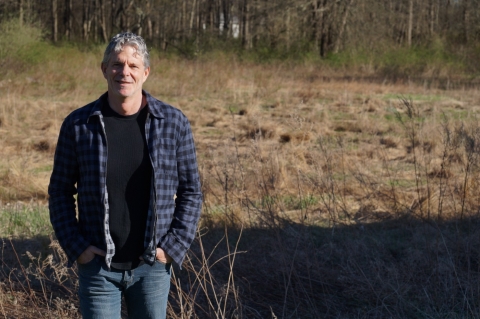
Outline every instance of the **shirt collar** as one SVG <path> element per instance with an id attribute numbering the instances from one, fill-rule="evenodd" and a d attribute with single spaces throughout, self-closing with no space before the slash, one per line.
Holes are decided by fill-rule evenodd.
<path id="1" fill-rule="evenodd" d="M 88 117 L 88 122 L 92 116 L 101 116 L 101 111 L 104 104 L 107 103 L 107 93 L 104 93 L 104 94 L 100 96 L 100 98 L 96 100 L 93 104 L 91 111 Z"/>
<path id="2" fill-rule="evenodd" d="M 165 118 L 165 117 L 162 111 L 162 107 L 163 103 L 157 100 L 153 97 L 146 91 L 142 89 L 142 93 L 146 96 L 148 110 L 151 115 L 158 118 Z M 93 116 L 101 116 L 101 111 L 104 104 L 107 103 L 108 96 L 107 92 L 100 96 L 100 98 L 95 101 L 92 107 L 91 111 L 89 115 L 89 120 Z"/>
<path id="3" fill-rule="evenodd" d="M 165 118 L 165 117 L 162 111 L 163 103 L 152 96 L 146 91 L 142 89 L 142 93 L 145 95 L 147 102 L 147 106 L 150 114 L 155 117 L 160 118 Z"/>

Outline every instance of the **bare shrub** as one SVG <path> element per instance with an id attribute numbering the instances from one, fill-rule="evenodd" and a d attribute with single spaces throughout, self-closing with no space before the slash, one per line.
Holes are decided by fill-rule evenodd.
<path id="1" fill-rule="evenodd" d="M 285 143 L 287 143 L 291 141 L 292 139 L 292 135 L 287 133 L 283 134 L 281 134 L 280 137 L 280 142 Z"/>
<path id="2" fill-rule="evenodd" d="M 344 123 L 340 123 L 335 125 L 333 129 L 334 131 L 339 132 L 345 132 L 360 133 L 362 132 L 362 128 L 355 122 L 346 122 Z"/>
<path id="3" fill-rule="evenodd" d="M 48 141 L 44 140 L 33 145 L 33 147 L 36 151 L 43 152 L 47 152 L 51 150 L 51 146 Z"/>
<path id="4" fill-rule="evenodd" d="M 393 138 L 389 137 L 382 137 L 384 138 L 380 138 L 379 143 L 380 141 L 380 144 L 385 146 L 387 148 L 395 148 L 397 147 L 397 143 Z"/>
<path id="5" fill-rule="evenodd" d="M 264 125 L 260 125 L 244 123 L 241 127 L 244 133 L 242 134 L 241 138 L 246 139 L 256 139 L 260 138 L 267 139 L 271 139 L 275 137 L 276 135 L 276 128 L 274 125 L 270 124 Z"/>

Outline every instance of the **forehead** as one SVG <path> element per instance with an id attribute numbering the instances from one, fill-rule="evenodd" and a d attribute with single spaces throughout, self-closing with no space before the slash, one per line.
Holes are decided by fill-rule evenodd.
<path id="1" fill-rule="evenodd" d="M 114 51 L 111 52 L 110 59 L 112 61 L 118 61 L 128 59 L 128 60 L 137 61 L 143 62 L 143 56 L 139 54 L 139 53 L 136 47 L 128 45 L 123 45 L 118 52 Z"/>

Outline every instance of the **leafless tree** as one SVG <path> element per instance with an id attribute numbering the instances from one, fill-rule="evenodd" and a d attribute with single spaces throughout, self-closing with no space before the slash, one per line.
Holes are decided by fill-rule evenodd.
<path id="1" fill-rule="evenodd" d="M 141 34 L 153 45 L 164 50 L 171 48 L 187 51 L 192 49 L 199 50 L 215 38 L 219 41 L 225 41 L 240 45 L 245 50 L 264 48 L 272 50 L 314 50 L 323 57 L 351 48 L 371 48 L 384 45 L 411 46 L 426 45 L 438 39 L 446 43 L 475 47 L 480 39 L 480 2 L 471 0 L 263 0 L 96 0 L 64 1 L 0 0 L 0 21 L 16 18 L 22 23 L 36 21 L 50 31 L 51 41 L 106 42 L 113 35 L 121 31 L 131 31 Z"/>

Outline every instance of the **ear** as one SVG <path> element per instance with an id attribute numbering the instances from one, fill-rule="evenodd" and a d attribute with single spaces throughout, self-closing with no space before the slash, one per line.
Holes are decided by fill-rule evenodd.
<path id="1" fill-rule="evenodd" d="M 144 78 L 143 82 L 145 82 L 149 75 L 150 71 L 150 67 L 146 67 L 148 68 L 145 68 L 144 73 Z"/>
<path id="2" fill-rule="evenodd" d="M 106 75 L 107 65 L 103 63 L 101 63 L 101 68 L 103 76 L 106 78 Z"/>

